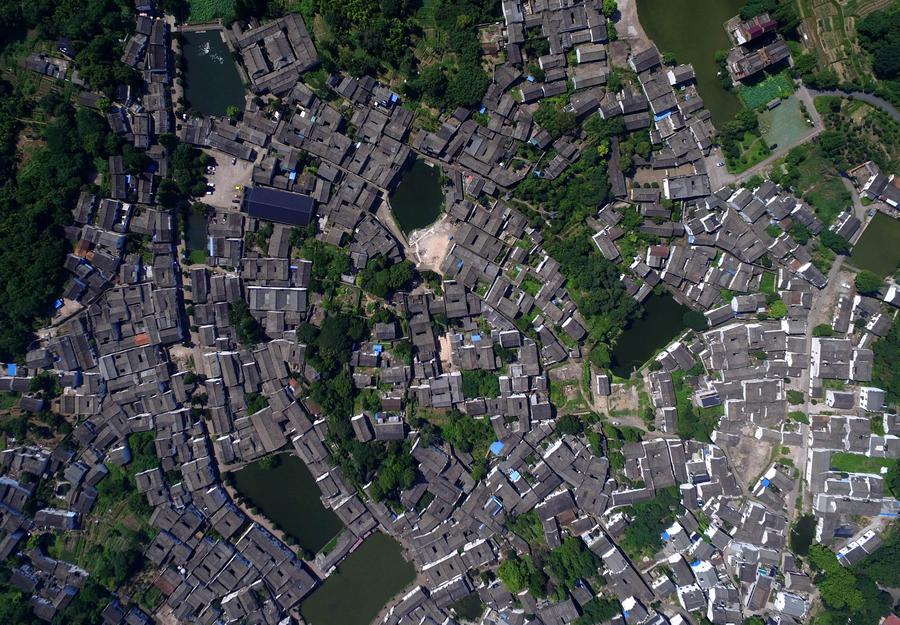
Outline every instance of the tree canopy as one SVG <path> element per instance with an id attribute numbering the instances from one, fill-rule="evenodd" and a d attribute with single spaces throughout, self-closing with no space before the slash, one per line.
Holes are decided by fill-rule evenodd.
<path id="1" fill-rule="evenodd" d="M 883 285 L 882 279 L 876 274 L 868 270 L 863 270 L 856 275 L 855 281 L 855 285 L 858 292 L 866 294 L 876 293 Z"/>

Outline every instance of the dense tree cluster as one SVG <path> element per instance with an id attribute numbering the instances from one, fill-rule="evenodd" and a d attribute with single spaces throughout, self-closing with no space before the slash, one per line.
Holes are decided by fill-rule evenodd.
<path id="1" fill-rule="evenodd" d="M 263 341 L 266 337 L 262 327 L 258 321 L 254 318 L 250 312 L 246 302 L 242 299 L 234 302 L 229 306 L 229 322 L 235 330 L 238 340 L 241 344 L 249 346 Z"/>
<path id="2" fill-rule="evenodd" d="M 602 561 L 599 557 L 587 548 L 581 539 L 569 536 L 565 538 L 560 546 L 552 550 L 547 557 L 548 568 L 554 579 L 564 586 L 573 587 L 578 580 L 586 580 L 596 576 Z"/>
<path id="3" fill-rule="evenodd" d="M 171 161 L 172 179 L 165 178 L 160 182 L 157 192 L 157 199 L 162 207 L 171 209 L 176 207 L 182 199 L 190 197 L 202 197 L 207 189 L 206 168 L 211 162 L 211 158 L 200 150 L 188 144 L 180 143 L 174 135 L 164 135 L 160 137 L 160 142 L 171 155 Z M 141 153 L 137 153 L 138 158 L 147 158 Z M 122 158 L 127 166 L 127 159 Z"/>
<path id="4" fill-rule="evenodd" d="M 619 277 L 619 272 L 615 265 L 600 255 L 595 246 L 586 233 L 556 241 L 548 245 L 547 252 L 560 263 L 563 274 L 567 276 L 567 286 L 586 321 L 592 338 L 603 343 L 610 344 L 619 333 L 637 313 L 638 305 L 635 300 L 627 295 Z"/>
<path id="5" fill-rule="evenodd" d="M 857 31 L 860 45 L 872 55 L 872 65 L 875 76 L 883 80 L 897 80 L 900 76 L 900 6 L 896 4 L 887 9 L 870 13 L 856 23 Z"/>
<path id="6" fill-rule="evenodd" d="M 531 557 L 527 556 L 519 557 L 512 554 L 498 566 L 497 575 L 512 593 L 516 594 L 526 589 L 535 597 L 542 597 L 546 595 L 547 576 L 543 571 L 536 567 Z"/>
<path id="7" fill-rule="evenodd" d="M 395 292 L 406 288 L 414 278 L 415 272 L 413 263 L 406 259 L 391 265 L 383 255 L 370 260 L 360 274 L 359 285 L 365 290 L 382 299 L 387 298 Z"/>
<path id="8" fill-rule="evenodd" d="M 486 453 L 488 447 L 494 440 L 493 430 L 488 420 L 484 419 L 477 419 L 455 410 L 448 412 L 447 419 L 440 428 L 442 438 L 459 451 L 466 453 L 477 452 L 481 454 Z"/>
<path id="9" fill-rule="evenodd" d="M 478 38 L 477 25 L 495 19 L 500 4 L 494 0 L 436 0 L 431 8 L 437 33 L 430 40 L 436 48 L 435 53 L 442 60 L 426 66 L 418 77 L 408 81 L 405 88 L 407 95 L 415 98 L 422 97 L 430 104 L 444 110 L 451 110 L 457 107 L 471 107 L 478 104 L 490 83 L 490 78 L 483 68 L 481 61 L 482 52 Z"/>
<path id="10" fill-rule="evenodd" d="M 90 109 L 76 110 L 54 93 L 35 103 L 6 83 L 0 81 L 0 205 L 4 206 L 0 214 L 0 361 L 13 359 L 23 354 L 31 339 L 35 320 L 47 316 L 66 276 L 63 266 L 65 255 L 71 250 L 62 230 L 71 222 L 70 210 L 82 189 L 95 174 L 93 165 L 94 159 L 105 159 L 117 150 L 118 142 L 108 131 L 106 122 Z M 41 140 L 30 154 L 27 165 L 17 166 L 16 141 L 23 127 L 20 121 L 30 116 L 44 117 L 49 121 L 31 133 L 38 133 Z"/>
<path id="11" fill-rule="evenodd" d="M 759 130 L 759 123 L 755 112 L 750 109 L 743 109 L 737 113 L 733 119 L 721 125 L 719 129 L 718 136 L 719 141 L 726 156 L 731 159 L 738 159 L 740 156 L 740 143 L 744 138 L 746 133 L 758 134 Z"/>
<path id="12" fill-rule="evenodd" d="M 516 197 L 532 206 L 551 207 L 555 212 L 552 219 L 542 227 L 551 234 L 558 234 L 571 224 L 583 222 L 587 216 L 594 214 L 609 198 L 609 182 L 607 172 L 609 138 L 623 133 L 622 121 L 618 118 L 603 120 L 596 114 L 582 127 L 588 136 L 589 144 L 580 157 L 557 178 L 552 180 L 534 176 L 526 178 L 515 189 Z"/>
<path id="13" fill-rule="evenodd" d="M 565 111 L 562 105 L 558 102 L 551 99 L 547 99 L 540 102 L 537 109 L 534 114 L 534 121 L 550 134 L 555 139 L 570 131 L 576 127 L 577 121 L 575 114 L 573 112 Z"/>
<path id="14" fill-rule="evenodd" d="M 594 625 L 609 622 L 621 613 L 621 608 L 619 602 L 615 599 L 604 597 L 595 597 L 586 603 L 582 609 L 582 613 L 575 622 L 575 625 Z"/>
<path id="15" fill-rule="evenodd" d="M 822 545 L 811 545 L 808 557 L 814 572 L 814 581 L 818 589 L 825 609 L 816 621 L 827 625 L 843 625 L 848 622 L 854 625 L 875 625 L 890 611 L 892 603 L 891 596 L 878 588 L 878 583 L 895 587 L 900 580 L 895 558 L 899 556 L 897 533 L 894 529 L 883 547 L 853 568 L 847 568 L 841 565 L 832 551 Z"/>
<path id="16" fill-rule="evenodd" d="M 331 69 L 342 69 L 356 76 L 380 74 L 387 66 L 408 74 L 416 67 L 410 39 L 420 31 L 414 17 L 420 5 L 417 0 L 385 0 L 368 2 L 364 0 L 316 0 L 313 11 L 321 16 L 328 29 L 328 35 L 317 40 L 317 47 L 325 65 Z"/>
<path id="17" fill-rule="evenodd" d="M 855 285 L 858 292 L 866 294 L 870 294 L 878 292 L 883 287 L 883 281 L 878 275 L 868 270 L 863 270 L 856 275 L 855 281 Z"/>
<path id="18" fill-rule="evenodd" d="M 303 245 L 302 250 L 303 258 L 312 262 L 311 275 L 312 280 L 311 288 L 316 291 L 329 291 L 340 283 L 342 274 L 350 272 L 350 258 L 346 251 L 321 241 L 313 239 L 307 239 Z"/>
<path id="19" fill-rule="evenodd" d="M 677 487 L 670 487 L 657 491 L 655 498 L 650 501 L 638 503 L 631 507 L 632 520 L 627 527 L 619 545 L 633 559 L 651 555 L 660 549 L 662 545 L 661 533 L 671 524 L 680 505 L 680 497 Z"/>
<path id="20" fill-rule="evenodd" d="M 496 372 L 485 370 L 478 369 L 462 371 L 462 389 L 464 396 L 468 398 L 483 397 L 493 398 L 500 394 L 499 382 Z"/>

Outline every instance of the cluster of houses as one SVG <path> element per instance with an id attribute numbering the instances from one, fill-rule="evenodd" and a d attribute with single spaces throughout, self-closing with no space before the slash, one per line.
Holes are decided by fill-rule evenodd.
<path id="1" fill-rule="evenodd" d="M 18 556 L 12 583 L 28 595 L 34 614 L 48 621 L 75 596 L 87 573 L 31 547 L 30 534 L 83 532 L 111 469 L 132 463 L 129 436 L 151 432 L 159 466 L 135 474 L 137 489 L 153 509 L 148 521 L 156 533 L 145 549 L 167 616 L 184 623 L 291 623 L 300 601 L 374 530 L 396 536 L 420 573 L 417 584 L 386 609 L 386 625 L 449 621 L 455 602 L 476 592 L 488 609 L 484 622 L 511 625 L 572 623 L 598 595 L 619 601 L 614 625 L 681 625 L 699 613 L 716 625 L 740 622 L 750 615 L 776 614 L 779 623 L 803 623 L 815 587 L 785 546 L 800 473 L 787 462 L 770 461 L 760 476 L 739 476 L 726 454 L 748 438 L 808 451 L 802 471 L 817 519 L 817 540 L 842 544 L 839 561 L 850 566 L 878 547 L 878 536 L 854 524 L 852 516 L 898 513 L 881 476 L 831 470 L 836 452 L 888 459 L 900 456 L 897 415 L 884 414 L 884 391 L 872 387 L 872 341 L 886 334 L 900 297 L 894 287 L 874 298 L 844 291 L 835 305 L 831 336 L 812 336 L 808 318 L 827 278 L 790 232 L 797 223 L 814 236 L 826 227 L 806 204 L 775 184 L 712 191 L 705 167 L 715 133 L 687 65 L 667 66 L 655 47 L 632 51 L 627 61 L 638 79 L 615 93 L 605 89 L 611 70 L 607 25 L 598 2 L 553 3 L 507 0 L 503 2 L 505 55 L 478 110 L 452 110 L 434 131 L 418 128 L 397 94 L 373 78 L 333 74 L 315 91 L 301 79 L 319 60 L 305 23 L 298 14 L 226 31 L 256 95 L 280 97 L 277 114 L 249 98 L 240 121 L 191 118 L 177 128 L 181 141 L 253 163 L 252 181 L 238 207 L 216 207 L 208 216 L 208 263 L 183 268 L 175 216 L 156 204 L 154 191 L 169 172 L 168 154 L 155 137 L 176 130 L 169 93 L 172 59 L 167 26 L 149 6 L 143 7 L 121 61 L 143 73 L 143 88 L 116 100 L 107 114 L 111 129 L 148 155 L 152 168 L 126 172 L 121 155 L 109 161 L 110 198 L 83 193 L 73 211 L 64 300 L 76 304 L 0 383 L 0 390 L 25 393 L 18 406 L 37 412 L 49 405 L 30 391 L 40 371 L 56 376 L 63 393 L 48 406 L 78 424 L 66 445 L 51 451 L 20 445 L 0 453 L 0 559 Z M 555 140 L 531 118 L 540 101 L 570 92 L 565 109 L 580 119 L 622 117 L 626 130 L 646 132 L 658 150 L 637 165 L 664 173 L 661 188 L 628 186 L 618 166 L 619 143 L 611 141 L 610 179 L 616 201 L 589 219 L 599 253 L 619 266 L 628 295 L 642 301 L 660 286 L 704 316 L 708 329 L 672 343 L 656 357 L 646 380 L 658 435 L 616 447 L 557 432 L 548 367 L 580 356 L 588 326 L 567 290 L 559 263 L 544 250 L 541 232 L 501 196 L 530 174 L 555 179 L 580 155 L 585 143 L 573 133 Z M 303 323 L 320 324 L 328 312 L 313 287 L 314 266 L 293 253 L 292 231 L 317 225 L 318 239 L 345 249 L 354 274 L 374 259 L 402 260 L 404 246 L 382 216 L 387 195 L 416 154 L 447 170 L 446 221 L 452 233 L 440 265 L 442 288 L 396 295 L 387 303 L 392 320 L 375 323 L 370 339 L 353 347 L 350 367 L 354 388 L 377 394 L 382 409 L 346 415 L 359 442 L 409 440 L 418 478 L 390 507 L 352 486 L 333 460 L 325 418 L 303 390 L 320 379 L 297 329 Z M 343 528 L 329 548 L 305 561 L 263 522 L 254 520 L 231 494 L 223 473 L 289 447 L 303 461 Z M 599 558 L 603 589 L 582 579 L 561 602 L 510 590 L 486 574 L 504 553 L 529 553 L 527 540 L 509 529 L 509 520 L 533 511 L 550 549 L 573 536 Z M 457 411 L 490 424 L 493 442 L 486 460 L 444 444 L 426 444 L 406 415 L 411 403 L 420 411 Z M 636 507 L 651 501 L 674 488 L 680 504 L 656 554 L 629 557 L 616 542 L 636 520 Z M 727 26 L 739 51 L 729 67 L 740 81 L 779 57 L 771 20 L 764 16 Z M 676 439 L 682 379 L 696 409 L 721 411 L 709 444 Z M 626 202 L 644 217 L 639 232 L 658 240 L 633 258 L 623 258 L 621 223 Z M 808 424 L 790 418 L 790 390 L 824 400 L 833 414 L 810 414 Z M 152 622 L 123 598 L 103 610 L 105 625 Z M 254 345 L 242 344 L 236 307 L 258 322 L 266 338 Z M 872 170 L 864 185 L 871 197 L 890 201 L 893 181 Z M 463 381 L 470 375 L 497 375 L 497 394 L 473 394 Z M 37 476 L 54 482 L 52 504 L 32 511 Z M 540 167 L 515 158 L 526 143 L 553 157 Z M 831 229 L 850 240 L 862 225 L 849 211 Z M 593 372 L 592 395 L 608 396 L 615 392 L 607 374 Z M 528 59 L 526 40 L 546 38 L 549 53 Z M 767 314 L 774 300 L 784 303 L 785 314 Z"/>
<path id="2" fill-rule="evenodd" d="M 757 75 L 764 70 L 789 63 L 791 59 L 790 51 L 784 38 L 777 32 L 778 24 L 768 13 L 762 13 L 747 20 L 742 20 L 738 15 L 726 22 L 725 29 L 734 46 L 730 51 L 726 59 L 726 66 L 735 84 Z"/>

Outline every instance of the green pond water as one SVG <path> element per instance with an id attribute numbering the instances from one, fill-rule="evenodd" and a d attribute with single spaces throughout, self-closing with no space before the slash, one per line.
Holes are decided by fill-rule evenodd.
<path id="1" fill-rule="evenodd" d="M 746 1 L 743 0 L 637 0 L 639 20 L 648 37 L 654 42 L 661 53 L 671 53 L 679 63 L 691 63 L 695 70 L 698 89 L 706 107 L 712 115 L 714 124 L 719 125 L 732 118 L 742 107 L 736 95 L 723 87 L 721 78 L 716 75 L 719 69 L 715 61 L 715 52 L 730 48 L 730 43 L 724 28 L 724 23 L 736 14 Z"/>
<path id="2" fill-rule="evenodd" d="M 207 216 L 203 213 L 198 211 L 190 210 L 186 212 L 186 231 L 185 242 L 189 250 L 208 250 L 208 223 Z"/>
<path id="3" fill-rule="evenodd" d="M 387 535 L 377 532 L 371 535 L 339 565 L 337 569 L 300 605 L 301 614 L 309 625 L 369 625 L 388 601 L 415 580 L 415 568 L 403 559 L 399 543 Z"/>
<path id="4" fill-rule="evenodd" d="M 231 55 L 230 51 L 217 30 L 181 33 L 183 43 L 182 48 L 184 67 L 184 79 L 185 97 L 191 109 L 205 116 L 224 116 L 228 107 L 233 105 L 243 110 L 245 90 Z"/>
<path id="5" fill-rule="evenodd" d="M 397 187 L 390 196 L 390 202 L 393 213 L 401 229 L 407 234 L 417 229 L 427 227 L 437 219 L 444 207 L 444 195 L 441 187 L 440 170 L 429 165 L 423 160 L 415 159 L 412 164 L 404 171 Z"/>
<path id="6" fill-rule="evenodd" d="M 814 515 L 810 514 L 804 514 L 799 517 L 791 529 L 789 541 L 791 549 L 797 556 L 806 556 L 815 536 L 816 524 L 816 519 Z"/>
<path id="7" fill-rule="evenodd" d="M 868 225 L 852 251 L 849 263 L 860 269 L 867 269 L 882 277 L 892 274 L 900 267 L 900 221 L 889 216 L 879 211 Z"/>
<path id="8" fill-rule="evenodd" d="M 651 357 L 658 350 L 665 346 L 686 328 L 683 316 L 689 309 L 676 301 L 669 294 L 661 295 L 651 294 L 643 303 L 644 315 L 630 324 L 618 339 L 613 350 L 611 371 L 617 376 L 628 379 L 635 367 L 639 367 Z"/>
<path id="9" fill-rule="evenodd" d="M 275 467 L 267 468 L 259 461 L 246 466 L 232 473 L 235 489 L 266 517 L 295 539 L 298 545 L 309 552 L 316 553 L 336 536 L 344 526 L 334 513 L 322 505 L 320 498 L 321 493 L 311 474 L 302 461 L 294 455 L 285 453 L 278 456 L 279 461 Z"/>

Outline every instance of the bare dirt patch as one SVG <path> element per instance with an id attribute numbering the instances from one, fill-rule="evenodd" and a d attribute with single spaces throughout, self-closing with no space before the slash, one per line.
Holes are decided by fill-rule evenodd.
<path id="1" fill-rule="evenodd" d="M 410 256 L 415 262 L 418 269 L 425 269 L 440 273 L 440 267 L 452 244 L 452 238 L 456 232 L 456 226 L 450 222 L 450 218 L 445 214 L 442 218 L 427 228 L 413 231 L 409 237 L 408 251 Z"/>
<path id="2" fill-rule="evenodd" d="M 725 451 L 742 488 L 746 488 L 751 482 L 757 480 L 771 462 L 774 444 L 762 441 L 750 435 L 742 435 L 737 446 L 728 448 Z"/>

